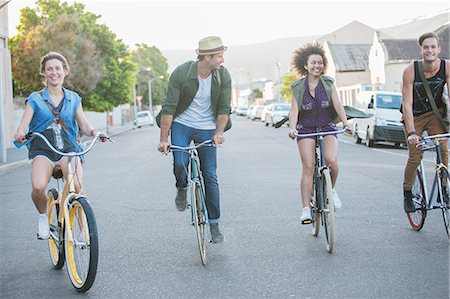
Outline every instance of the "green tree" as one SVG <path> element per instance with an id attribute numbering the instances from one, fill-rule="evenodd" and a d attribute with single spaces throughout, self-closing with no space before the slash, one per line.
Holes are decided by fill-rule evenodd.
<path id="1" fill-rule="evenodd" d="M 253 99 L 260 98 L 264 97 L 263 96 L 263 93 L 261 89 L 257 88 L 253 88 L 255 89 L 252 89 L 252 91 L 251 95 Z"/>
<path id="2" fill-rule="evenodd" d="M 283 77 L 282 83 L 281 90 L 280 92 L 283 98 L 286 101 L 290 102 L 292 98 L 292 93 L 291 86 L 294 81 L 298 79 L 298 75 L 292 72 L 287 74 Z"/>
<path id="3" fill-rule="evenodd" d="M 168 63 L 166 59 L 158 48 L 154 46 L 151 47 L 145 44 L 137 44 L 135 50 L 131 52 L 130 59 L 137 67 L 136 79 L 137 89 L 137 95 L 143 95 L 143 103 L 148 103 L 149 96 L 148 83 L 151 79 L 152 99 L 153 105 L 161 105 L 163 100 L 168 83 L 169 74 L 168 73 Z"/>
<path id="4" fill-rule="evenodd" d="M 134 82 L 135 65 L 129 59 L 126 45 L 113 34 L 106 25 L 97 24 L 98 16 L 92 13 L 84 11 L 84 5 L 79 3 L 70 5 L 66 2 L 61 3 L 60 0 L 37 0 L 35 10 L 28 7 L 21 10 L 21 21 L 17 29 L 19 33 L 10 40 L 15 94 L 27 94 L 41 87 L 38 67 L 41 56 L 50 51 L 57 51 L 65 55 L 71 68 L 71 73 L 64 84 L 79 93 L 83 98 L 83 106 L 89 110 L 103 111 L 110 110 L 117 105 L 132 101 L 131 93 Z"/>

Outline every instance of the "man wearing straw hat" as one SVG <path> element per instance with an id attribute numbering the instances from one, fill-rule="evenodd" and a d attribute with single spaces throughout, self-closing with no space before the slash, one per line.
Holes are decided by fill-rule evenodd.
<path id="1" fill-rule="evenodd" d="M 160 127 L 160 142 L 157 149 L 161 152 L 167 154 L 169 149 L 169 133 L 172 145 L 187 146 L 192 142 L 197 143 L 210 139 L 217 145 L 224 143 L 223 133 L 231 127 L 231 123 L 229 117 L 231 109 L 231 77 L 226 68 L 222 66 L 224 59 L 224 51 L 228 50 L 223 44 L 221 38 L 216 36 L 209 36 L 200 40 L 196 52 L 198 56 L 196 61 L 189 61 L 178 66 L 171 75 L 167 91 L 161 111 L 157 117 L 157 122 Z M 211 235 L 213 243 L 221 243 L 224 238 L 219 229 L 220 207 L 220 192 L 216 173 L 217 165 L 216 147 L 202 147 L 198 149 L 201 162 L 201 167 L 205 182 L 206 198 Z M 173 151 L 175 173 L 177 193 L 175 200 L 177 211 L 184 211 L 187 206 L 187 179 L 185 170 L 188 162 L 187 153 Z"/>

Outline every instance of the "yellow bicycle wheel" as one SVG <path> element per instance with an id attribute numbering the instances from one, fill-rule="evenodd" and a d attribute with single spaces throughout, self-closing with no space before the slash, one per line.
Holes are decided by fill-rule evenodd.
<path id="1" fill-rule="evenodd" d="M 73 285 L 79 292 L 84 292 L 90 289 L 94 282 L 97 270 L 98 258 L 98 240 L 96 223 L 93 212 L 86 198 L 83 197 L 79 198 L 75 198 L 70 201 L 69 219 L 66 219 L 67 223 L 65 229 L 65 248 L 68 274 Z"/>
<path id="2" fill-rule="evenodd" d="M 64 264 L 64 250 L 63 241 L 62 237 L 63 235 L 61 227 L 58 222 L 58 217 L 60 208 L 57 201 L 58 197 L 58 191 L 54 188 L 48 191 L 47 200 L 47 212 L 49 225 L 50 229 L 49 246 L 49 250 L 52 264 L 55 269 L 61 269 Z"/>

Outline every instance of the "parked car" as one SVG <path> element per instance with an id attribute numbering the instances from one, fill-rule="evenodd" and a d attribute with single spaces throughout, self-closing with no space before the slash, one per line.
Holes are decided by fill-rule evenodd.
<path id="1" fill-rule="evenodd" d="M 236 115 L 242 116 L 246 116 L 247 114 L 248 106 L 238 106 L 236 110 Z"/>
<path id="2" fill-rule="evenodd" d="M 265 105 L 261 113 L 261 119 L 259 119 L 263 122 L 265 122 L 265 117 L 267 110 L 269 106 L 269 104 L 268 104 L 266 105 Z"/>
<path id="3" fill-rule="evenodd" d="M 401 117 L 401 113 L 399 110 L 402 100 L 401 93 L 385 91 L 363 91 L 358 94 L 354 107 L 373 115 L 369 118 L 357 118 L 353 119 L 353 130 L 356 143 L 361 143 L 362 140 L 365 140 L 365 144 L 369 147 L 373 147 L 375 142 L 393 142 L 397 147 L 406 142 L 403 130 L 403 125 L 400 121 Z"/>
<path id="4" fill-rule="evenodd" d="M 264 107 L 265 106 L 259 105 L 257 105 L 253 107 L 253 108 L 250 112 L 249 118 L 252 120 L 259 119 L 261 118 L 261 114 Z"/>
<path id="5" fill-rule="evenodd" d="M 137 128 L 141 128 L 142 126 L 147 125 L 153 126 L 154 124 L 154 120 L 150 112 L 151 111 L 141 111 L 137 113 L 136 124 Z"/>
<path id="6" fill-rule="evenodd" d="M 273 103 L 268 106 L 265 116 L 265 125 L 267 126 L 271 125 L 274 126 L 277 122 L 281 120 L 288 115 L 291 107 L 290 104 L 284 103 Z"/>
<path id="7" fill-rule="evenodd" d="M 250 105 L 246 113 L 247 118 L 250 118 L 250 113 L 252 110 L 254 106 L 255 105 Z"/>

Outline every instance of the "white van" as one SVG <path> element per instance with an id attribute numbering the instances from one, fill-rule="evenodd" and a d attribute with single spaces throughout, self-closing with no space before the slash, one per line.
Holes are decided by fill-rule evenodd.
<path id="1" fill-rule="evenodd" d="M 356 143 L 361 143 L 362 140 L 365 140 L 365 144 L 369 147 L 373 147 L 374 143 L 379 141 L 386 142 L 394 142 L 396 147 L 397 147 L 406 142 L 403 130 L 403 125 L 400 121 L 401 117 L 401 113 L 399 109 L 402 102 L 402 98 L 401 93 L 397 92 L 381 91 L 363 91 L 358 94 L 356 100 L 355 107 L 367 113 L 373 115 L 369 118 L 357 118 L 353 119 L 353 130 Z"/>

